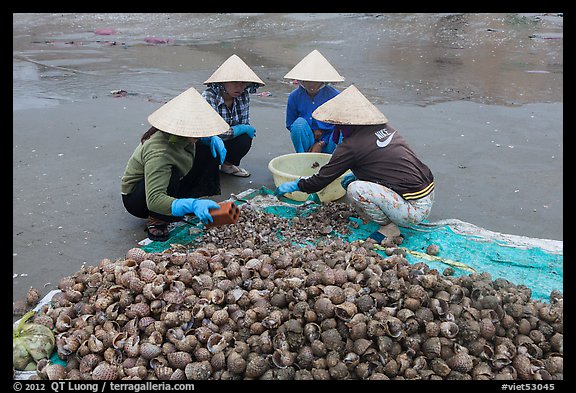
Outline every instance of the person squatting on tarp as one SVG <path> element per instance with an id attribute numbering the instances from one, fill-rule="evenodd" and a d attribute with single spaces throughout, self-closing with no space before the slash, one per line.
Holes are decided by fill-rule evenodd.
<path id="1" fill-rule="evenodd" d="M 146 229 L 150 240 L 165 241 L 169 238 L 168 223 L 181 220 L 185 214 L 194 214 L 205 224 L 213 221 L 209 211 L 220 207 L 215 201 L 208 199 L 196 199 L 201 196 L 205 196 L 201 175 L 194 168 L 203 164 L 195 160 L 197 146 L 210 146 L 212 138 L 231 128 L 194 88 L 190 88 L 159 108 L 147 118 L 152 127 L 141 137 L 141 143 L 136 147 L 128 161 L 121 182 L 121 191 L 123 204 L 128 212 L 136 217 L 148 219 Z"/>
<path id="2" fill-rule="evenodd" d="M 330 160 L 315 175 L 283 183 L 275 191 L 276 195 L 299 191 L 310 193 L 318 192 L 349 169 L 353 172 L 343 177 L 341 183 L 351 198 L 355 207 L 367 215 L 381 227 L 369 236 L 380 243 L 385 237 L 393 238 L 401 235 L 398 225 L 409 227 L 425 220 L 430 213 L 434 198 L 434 178 L 430 169 L 417 156 L 397 130 L 388 124 L 388 120 L 353 84 L 312 113 L 315 119 L 337 125 L 333 139 L 337 140 L 342 134 L 342 141 L 335 149 Z"/>
<path id="3" fill-rule="evenodd" d="M 214 139 L 219 152 L 220 162 L 212 165 L 217 172 L 219 163 L 221 173 L 242 177 L 249 177 L 250 173 L 239 166 L 241 161 L 250 150 L 256 130 L 250 123 L 250 94 L 255 93 L 257 88 L 266 84 L 250 69 L 248 65 L 236 55 L 232 55 L 203 83 L 209 87 L 201 94 L 207 101 L 231 127 Z"/>
<path id="4" fill-rule="evenodd" d="M 298 87 L 290 93 L 287 101 L 286 118 L 286 127 L 290 132 L 291 139 L 296 152 L 321 152 L 331 154 L 339 141 L 332 138 L 334 125 L 325 123 L 313 118 L 312 113 L 318 107 L 339 94 L 339 90 L 328 84 L 345 80 L 324 57 L 319 51 L 314 50 L 304 58 L 290 71 L 283 77 L 285 78 L 298 81 Z"/>

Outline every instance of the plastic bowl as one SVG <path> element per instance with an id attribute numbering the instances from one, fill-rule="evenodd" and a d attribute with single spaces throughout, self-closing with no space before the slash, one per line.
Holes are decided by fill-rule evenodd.
<path id="1" fill-rule="evenodd" d="M 304 177 L 312 176 L 318 172 L 322 166 L 326 164 L 331 159 L 331 154 L 321 153 L 292 153 L 276 157 L 269 162 L 268 167 L 273 176 L 274 183 L 277 187 L 284 182 L 291 181 Z M 342 175 L 317 193 L 321 202 L 327 202 L 336 200 L 342 197 L 346 194 L 346 190 L 341 186 L 340 182 L 345 175 L 352 172 L 348 170 Z M 296 201 L 305 201 L 310 195 L 306 193 L 297 191 L 285 194 L 286 197 Z"/>

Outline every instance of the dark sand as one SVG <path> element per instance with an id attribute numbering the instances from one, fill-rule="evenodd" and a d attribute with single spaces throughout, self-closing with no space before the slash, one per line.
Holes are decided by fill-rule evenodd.
<path id="1" fill-rule="evenodd" d="M 213 198 L 220 201 L 249 188 L 275 187 L 267 165 L 274 156 L 294 152 L 284 122 L 286 97 L 294 87 L 281 77 L 312 49 L 318 49 L 347 79 L 339 88 L 355 84 L 389 119 L 433 171 L 436 178 L 436 198 L 429 221 L 456 218 L 496 232 L 553 240 L 563 240 L 563 17 L 556 14 L 168 14 L 79 14 L 18 14 L 14 16 L 13 109 L 13 299 L 21 298 L 31 285 L 46 293 L 55 287 L 60 278 L 78 271 L 83 264 L 95 265 L 103 258 L 118 259 L 145 237 L 144 222 L 124 212 L 118 187 L 124 167 L 141 134 L 148 128 L 146 117 L 163 103 L 192 85 L 202 92 L 202 82 L 232 53 L 240 55 L 267 84 L 259 92 L 272 92 L 271 96 L 252 96 L 251 121 L 258 131 L 251 151 L 241 164 L 253 174 L 245 179 L 222 176 L 222 195 Z M 173 40 L 168 45 L 149 45 L 145 37 L 164 37 Z M 115 28 L 115 35 L 94 35 L 96 28 Z M 126 89 L 127 97 L 113 97 L 111 90 Z"/>

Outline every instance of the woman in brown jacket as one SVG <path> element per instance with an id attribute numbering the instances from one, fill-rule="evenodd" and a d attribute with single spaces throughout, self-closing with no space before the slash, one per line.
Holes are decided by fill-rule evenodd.
<path id="1" fill-rule="evenodd" d="M 320 169 L 318 173 L 312 176 L 281 184 L 276 190 L 276 195 L 297 191 L 313 193 L 322 189 L 349 169 L 353 173 L 345 176 L 341 183 L 357 208 L 381 226 L 370 237 L 380 242 L 387 237 L 401 236 L 398 226 L 409 226 L 420 223 L 428 217 L 433 203 L 434 195 L 434 178 L 432 172 L 416 155 L 401 135 L 388 124 L 388 120 L 356 87 L 352 85 L 335 97 L 318 108 L 313 113 L 313 117 L 320 121 L 336 124 L 336 134 L 342 133 L 343 139 L 334 152 L 329 162 Z"/>

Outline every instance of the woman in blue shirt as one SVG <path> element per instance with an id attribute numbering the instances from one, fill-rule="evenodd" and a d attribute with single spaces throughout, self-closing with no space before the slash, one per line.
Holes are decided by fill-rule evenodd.
<path id="1" fill-rule="evenodd" d="M 344 79 L 318 51 L 314 50 L 303 59 L 290 71 L 283 78 L 298 80 L 298 88 L 291 92 L 287 100 L 286 121 L 286 128 L 291 132 L 291 139 L 296 152 L 320 152 L 332 154 L 337 144 L 332 137 L 334 125 L 318 121 L 312 117 L 312 112 L 327 101 L 339 94 L 338 90 L 327 83 L 344 81 Z"/>

